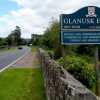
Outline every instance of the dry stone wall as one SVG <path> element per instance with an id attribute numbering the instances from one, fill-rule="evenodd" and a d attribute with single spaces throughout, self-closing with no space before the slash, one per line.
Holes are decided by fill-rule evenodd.
<path id="1" fill-rule="evenodd" d="M 49 57 L 49 56 L 43 49 L 39 49 L 39 55 L 42 66 L 43 73 L 44 73 L 45 84 L 47 96 L 48 100 L 97 100 L 96 96 L 84 86 L 71 75 L 62 67 L 59 64 Z"/>

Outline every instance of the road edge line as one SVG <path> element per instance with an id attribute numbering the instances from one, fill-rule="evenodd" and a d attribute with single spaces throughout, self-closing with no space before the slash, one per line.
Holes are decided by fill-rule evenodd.
<path id="1" fill-rule="evenodd" d="M 15 60 L 11 63 L 0 70 L 0 73 L 4 71 L 5 70 L 10 67 L 18 61 L 20 60 L 30 52 L 30 51 L 26 53 L 20 57 Z"/>

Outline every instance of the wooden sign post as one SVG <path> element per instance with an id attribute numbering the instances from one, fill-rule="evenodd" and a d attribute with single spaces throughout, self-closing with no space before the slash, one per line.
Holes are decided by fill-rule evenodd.
<path id="1" fill-rule="evenodd" d="M 98 54 L 99 54 L 98 50 L 99 52 L 98 47 L 97 45 L 95 48 L 95 66 L 96 78 L 96 92 L 97 96 L 100 96 L 100 75 L 99 62 L 99 57 Z"/>

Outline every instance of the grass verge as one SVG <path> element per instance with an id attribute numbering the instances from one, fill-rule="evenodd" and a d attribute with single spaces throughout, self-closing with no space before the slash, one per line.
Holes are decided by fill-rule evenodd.
<path id="1" fill-rule="evenodd" d="M 32 52 L 36 52 L 38 48 L 39 47 L 32 47 L 31 50 Z"/>
<path id="2" fill-rule="evenodd" d="M 27 69 L 23 68 L 21 69 L 9 69 L 5 71 L 2 73 L 0 73 L 0 100 L 46 100 L 44 86 L 43 80 L 42 73 L 40 68 L 31 69 L 30 67 L 30 69 L 26 68 Z"/>

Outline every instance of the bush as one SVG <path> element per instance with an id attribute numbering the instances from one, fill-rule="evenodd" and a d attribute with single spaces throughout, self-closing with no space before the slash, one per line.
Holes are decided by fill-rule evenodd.
<path id="1" fill-rule="evenodd" d="M 65 69 L 73 75 L 75 75 L 73 76 L 89 88 L 93 88 L 95 81 L 95 72 L 93 68 L 93 64 L 90 64 L 85 60 L 80 57 L 74 56 L 67 56 L 63 58 L 61 58 L 58 60 L 60 64 L 64 66 Z"/>
<path id="2" fill-rule="evenodd" d="M 54 52 L 51 50 L 47 50 L 47 52 L 50 57 L 50 58 L 54 59 Z"/>
<path id="3" fill-rule="evenodd" d="M 78 46 L 75 52 L 81 55 L 87 55 L 91 57 L 94 56 L 94 50 L 95 46 L 91 45 L 92 46 L 88 45 L 82 45 Z"/>

